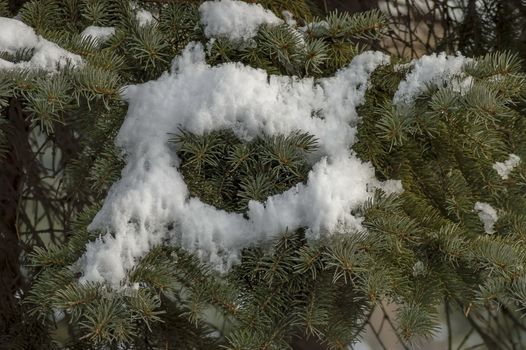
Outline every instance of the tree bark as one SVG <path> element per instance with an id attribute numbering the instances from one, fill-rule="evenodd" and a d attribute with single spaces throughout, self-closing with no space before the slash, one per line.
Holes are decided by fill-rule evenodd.
<path id="1" fill-rule="evenodd" d="M 20 321 L 19 302 L 17 298 L 24 289 L 24 280 L 20 268 L 20 257 L 22 250 L 21 242 L 18 232 L 18 218 L 24 181 L 25 168 L 28 152 L 28 126 L 19 101 L 12 97 L 5 116 L 7 120 L 6 129 L 7 142 L 9 146 L 6 158 L 1 161 L 0 182 L 0 302 L 0 334 L 9 334 L 12 326 Z"/>

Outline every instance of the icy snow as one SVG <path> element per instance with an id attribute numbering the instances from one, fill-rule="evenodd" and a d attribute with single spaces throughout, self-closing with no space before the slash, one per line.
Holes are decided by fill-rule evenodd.
<path id="1" fill-rule="evenodd" d="M 431 85 L 440 86 L 455 80 L 454 78 L 461 74 L 463 66 L 471 60 L 460 55 L 456 56 L 447 55 L 443 53 L 424 56 L 412 62 L 413 69 L 400 84 L 393 98 L 393 103 L 398 105 L 403 104 L 411 104 L 417 96 L 424 92 Z M 470 78 L 466 78 L 454 86 L 457 89 L 462 89 L 468 87 L 470 83 Z"/>
<path id="2" fill-rule="evenodd" d="M 488 203 L 480 202 L 476 202 L 474 208 L 475 210 L 479 212 L 478 215 L 481 221 L 484 225 L 484 229 L 486 233 L 490 234 L 494 233 L 494 225 L 498 218 L 496 210 Z"/>
<path id="3" fill-rule="evenodd" d="M 99 40 L 101 42 L 103 42 L 107 40 L 112 36 L 115 34 L 115 28 L 113 27 L 87 26 L 89 27 L 85 28 L 81 34 L 82 37 L 88 37 Z"/>
<path id="4" fill-rule="evenodd" d="M 69 62 L 74 66 L 78 65 L 82 63 L 81 57 L 66 50 L 36 34 L 34 30 L 19 20 L 4 17 L 0 17 L 0 51 L 4 51 L 13 54 L 18 50 L 25 49 L 34 49 L 34 54 L 30 61 L 26 62 L 13 63 L 0 59 L 0 69 L 27 68 L 41 69 L 53 71 Z"/>
<path id="5" fill-rule="evenodd" d="M 232 0 L 223 0 L 219 1 L 209 1 L 205 2 L 198 8 L 201 16 L 201 22 L 204 27 L 205 36 L 209 38 L 216 37 L 226 37 L 233 41 L 237 41 L 250 39 L 256 35 L 259 27 L 264 24 L 273 25 L 278 25 L 284 22 L 269 10 L 264 9 L 260 4 L 249 4 L 242 1 Z"/>
<path id="6" fill-rule="evenodd" d="M 493 167 L 501 177 L 504 180 L 508 179 L 508 177 L 511 172 L 517 166 L 518 166 L 521 160 L 520 157 L 514 154 L 510 154 L 508 158 L 508 159 L 503 162 L 496 162 L 493 166 Z"/>
<path id="7" fill-rule="evenodd" d="M 350 211 L 369 198 L 368 185 L 383 187 L 376 179 L 371 164 L 360 161 L 349 149 L 355 140 L 357 116 L 356 107 L 363 102 L 370 73 L 380 65 L 388 63 L 389 58 L 380 52 L 366 52 L 356 57 L 349 66 L 332 77 L 317 81 L 283 76 L 268 76 L 266 72 L 236 63 L 212 67 L 205 63 L 204 49 L 201 44 L 191 44 L 174 63 L 172 73 L 141 85 L 127 87 L 125 94 L 130 109 L 116 141 L 127 153 L 127 164 L 123 170 L 121 180 L 114 184 L 101 211 L 97 215 L 89 228 L 109 233 L 89 245 L 80 263 L 84 281 L 106 280 L 115 285 L 123 279 L 127 270 L 133 267 L 136 259 L 167 238 L 173 243 L 195 252 L 204 260 L 210 262 L 221 272 L 237 261 L 240 248 L 266 241 L 284 231 L 307 226 L 309 238 L 316 238 L 338 228 L 360 229 L 361 219 L 352 215 Z M 299 184 L 284 193 L 270 197 L 263 203 L 253 201 L 249 202 L 248 221 L 240 214 L 219 210 L 194 198 L 188 198 L 188 189 L 178 169 L 179 162 L 173 145 L 168 144 L 169 133 L 176 133 L 179 127 L 197 134 L 230 127 L 239 137 L 247 140 L 262 134 L 287 134 L 295 130 L 309 132 L 318 138 L 321 146 L 317 162 L 310 173 L 306 184 Z M 385 183 L 387 189 L 401 187 L 389 181 Z M 165 234 L 170 223 L 175 223 L 173 233 Z M 325 118 L 313 117 L 313 111 L 320 111 Z"/>

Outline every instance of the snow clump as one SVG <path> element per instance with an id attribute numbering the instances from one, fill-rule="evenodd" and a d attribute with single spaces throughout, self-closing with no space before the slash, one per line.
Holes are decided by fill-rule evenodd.
<path id="1" fill-rule="evenodd" d="M 379 182 L 375 177 L 373 166 L 358 159 L 351 147 L 356 141 L 358 120 L 357 107 L 363 104 L 371 73 L 378 67 L 389 63 L 389 57 L 382 53 L 368 51 L 356 56 L 348 66 L 340 70 L 332 77 L 319 79 L 269 75 L 263 70 L 235 63 L 212 66 L 206 63 L 204 47 L 198 43 L 190 43 L 179 57 L 174 60 L 172 70 L 156 80 L 127 88 L 123 96 L 129 103 L 128 113 L 116 139 L 117 146 L 124 150 L 127 160 L 120 179 L 112 186 L 102 208 L 89 226 L 89 230 L 100 230 L 103 235 L 87 245 L 85 254 L 76 265 L 83 274 L 82 281 L 106 281 L 115 286 L 122 284 L 128 270 L 155 245 L 167 243 L 183 247 L 221 271 L 226 271 L 239 260 L 241 250 L 245 247 L 266 242 L 285 231 L 306 227 L 307 239 L 316 239 L 338 231 L 362 230 L 362 218 L 353 214 L 353 210 L 373 196 L 372 188 L 380 188 L 389 193 L 402 191 L 400 181 Z M 285 135 L 298 130 L 312 134 L 318 139 L 320 147 L 314 158 L 306 183 L 300 183 L 284 192 L 267 198 L 264 202 L 250 201 L 246 215 L 220 210 L 195 198 L 191 198 L 183 177 L 178 170 L 181 161 L 177 155 L 177 146 L 168 142 L 179 129 L 198 134 L 230 128 L 240 139 L 248 141 L 260 135 Z M 261 24 L 281 24 L 281 20 L 260 6 L 232 0 L 204 2 L 199 9 L 207 37 L 225 36 L 231 40 L 246 40 L 254 36 Z M 441 55 L 425 56 L 415 61 L 412 71 L 400 85 L 395 100 L 409 104 L 431 84 L 442 84 L 461 72 L 466 58 Z M 496 213 L 482 203 L 474 208 L 480 208 L 489 231 L 496 219 Z"/>
<path id="2" fill-rule="evenodd" d="M 284 231 L 308 227 L 307 237 L 314 239 L 340 228 L 361 229 L 361 219 L 350 212 L 369 198 L 368 186 L 400 189 L 390 181 L 383 184 L 375 179 L 373 166 L 358 159 L 350 149 L 356 138 L 357 108 L 364 100 L 370 74 L 379 66 L 389 62 L 389 57 L 379 52 L 366 52 L 354 58 L 350 65 L 333 76 L 316 81 L 311 78 L 301 79 L 285 76 L 270 76 L 265 72 L 235 62 L 212 67 L 206 63 L 202 44 L 191 43 L 174 63 L 171 74 L 165 74 L 157 80 L 126 88 L 125 97 L 129 104 L 128 114 L 117 137 L 117 145 L 126 151 L 127 161 L 120 180 L 113 185 L 101 211 L 96 216 L 89 229 L 108 233 L 89 245 L 80 263 L 84 281 L 108 281 L 117 286 L 138 258 L 166 239 L 195 253 L 222 272 L 238 261 L 241 248 L 269 240 Z M 223 211 L 189 196 L 187 185 L 177 169 L 180 163 L 174 145 L 168 142 L 170 132 L 177 132 L 178 127 L 196 134 L 231 128 L 240 139 L 249 140 L 260 135 L 288 134 L 296 130 L 311 133 L 319 139 L 320 149 L 306 184 L 301 183 L 281 194 L 269 197 L 264 203 L 250 201 L 246 219 L 242 214 Z M 173 226 L 173 231 L 167 233 L 167 228 Z"/>
<path id="3" fill-rule="evenodd" d="M 393 103 L 396 105 L 404 104 L 411 105 L 416 97 L 426 91 L 429 86 L 432 85 L 440 87 L 458 78 L 461 73 L 463 68 L 471 59 L 466 58 L 461 55 L 455 56 L 449 56 L 444 53 L 423 56 L 411 63 L 412 69 L 405 79 L 400 83 L 396 92 L 393 98 Z M 461 90 L 470 86 L 472 78 L 466 77 L 459 82 L 455 88 Z"/>
<path id="4" fill-rule="evenodd" d="M 98 40 L 99 42 L 103 42 L 107 40 L 115 34 L 115 29 L 116 28 L 112 27 L 89 26 L 85 28 L 81 34 L 81 37 L 86 38 L 88 37 L 94 39 Z"/>
<path id="5" fill-rule="evenodd" d="M 503 180 L 506 180 L 513 169 L 517 166 L 518 166 L 521 160 L 520 157 L 514 154 L 510 154 L 508 158 L 508 159 L 503 162 L 497 162 L 493 165 L 493 169 L 496 170 Z"/>
<path id="6" fill-rule="evenodd" d="M 34 30 L 19 20 L 4 17 L 0 17 L 0 50 L 14 55 L 18 50 L 27 49 L 34 49 L 32 58 L 28 61 L 24 62 L 13 63 L 6 60 L 0 59 L 0 69 L 41 69 L 53 72 L 59 68 L 65 66 L 68 62 L 74 66 L 82 65 L 82 59 L 80 56 L 67 51 L 53 43 L 36 34 Z"/>
<path id="7" fill-rule="evenodd" d="M 204 27 L 204 33 L 207 38 L 220 37 L 225 37 L 233 41 L 241 41 L 250 39 L 256 35 L 259 27 L 264 24 L 271 25 L 278 25 L 284 23 L 272 11 L 265 9 L 259 4 L 249 4 L 242 1 L 232 0 L 222 0 L 218 1 L 209 1 L 205 2 L 198 8 L 201 16 L 201 22 Z"/>
<path id="8" fill-rule="evenodd" d="M 151 12 L 148 11 L 143 9 L 138 9 L 136 13 L 136 18 L 138 22 L 140 27 L 144 26 L 149 25 L 156 22 L 155 18 L 154 17 Z"/>
<path id="9" fill-rule="evenodd" d="M 475 210 L 479 212 L 478 215 L 481 221 L 484 225 L 484 229 L 487 234 L 492 234 L 495 232 L 494 227 L 495 222 L 498 220 L 497 212 L 490 204 L 482 202 L 476 202 L 474 208 Z"/>

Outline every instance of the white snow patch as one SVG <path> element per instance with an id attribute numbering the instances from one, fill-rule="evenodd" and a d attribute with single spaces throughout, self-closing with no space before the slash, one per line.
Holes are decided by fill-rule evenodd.
<path id="1" fill-rule="evenodd" d="M 518 166 L 521 160 L 520 157 L 514 154 L 510 154 L 508 158 L 508 159 L 503 162 L 496 162 L 493 166 L 493 167 L 501 177 L 504 180 L 508 179 L 508 177 L 511 172 L 517 166 Z"/>
<path id="2" fill-rule="evenodd" d="M 427 55 L 413 61 L 412 63 L 413 67 L 410 73 L 407 75 L 405 80 L 400 83 L 393 99 L 393 103 L 398 105 L 403 104 L 411 105 L 415 98 L 426 90 L 429 85 L 440 86 L 446 84 L 452 84 L 458 91 L 467 88 L 471 83 L 471 78 L 462 79 L 455 87 L 455 78 L 461 74 L 463 68 L 470 60 L 461 55 L 455 56 L 449 56 L 444 53 L 437 54 Z"/>
<path id="3" fill-rule="evenodd" d="M 394 194 L 400 194 L 404 191 L 401 180 L 387 180 L 382 183 L 381 186 L 377 186 L 380 188 L 386 193 L 389 194 L 393 193 Z"/>
<path id="4" fill-rule="evenodd" d="M 3 69 L 11 69 L 15 68 L 15 64 L 6 60 L 0 58 L 0 70 Z"/>
<path id="5" fill-rule="evenodd" d="M 18 20 L 4 17 L 0 17 L 0 50 L 12 53 L 16 52 L 19 48 L 34 47 L 38 43 L 39 39 L 34 30 L 22 22 Z"/>
<path id="6" fill-rule="evenodd" d="M 143 9 L 138 9 L 136 13 L 136 18 L 139 24 L 139 26 L 145 26 L 156 22 L 155 18 L 154 17 L 151 12 L 148 11 Z"/>
<path id="7" fill-rule="evenodd" d="M 49 71 L 56 71 L 57 67 L 61 67 L 65 65 L 69 62 L 74 66 L 82 64 L 82 59 L 80 56 L 67 51 L 53 43 L 36 34 L 34 30 L 19 20 L 4 17 L 0 17 L 0 51 L 4 51 L 13 54 L 18 50 L 25 49 L 34 49 L 34 53 L 30 61 L 26 62 L 13 63 L 4 60 L 0 60 L 0 69 L 11 69 L 15 68 L 30 69 L 43 69 Z"/>
<path id="8" fill-rule="evenodd" d="M 389 57 L 379 52 L 366 52 L 354 58 L 350 65 L 336 73 L 334 77 L 316 80 L 282 76 L 268 76 L 266 72 L 236 63 L 230 63 L 212 67 L 206 64 L 203 46 L 192 42 L 174 62 L 172 72 L 145 84 L 127 87 L 125 97 L 129 104 L 128 113 L 116 140 L 117 145 L 126 151 L 127 161 L 120 180 L 113 185 L 101 211 L 97 214 L 89 229 L 107 232 L 105 236 L 89 244 L 85 254 L 79 262 L 84 281 L 107 281 L 118 286 L 137 258 L 147 253 L 150 248 L 166 239 L 195 253 L 220 271 L 225 271 L 238 260 L 240 248 L 266 241 L 286 230 L 308 227 L 308 238 L 314 238 L 328 234 L 337 228 L 360 229 L 362 219 L 351 215 L 351 211 L 372 196 L 367 191 L 368 185 L 383 187 L 375 178 L 373 165 L 361 161 L 349 150 L 356 137 L 355 126 L 359 119 L 355 109 L 363 102 L 370 75 L 378 66 L 389 62 Z M 262 134 L 286 134 L 298 130 L 311 133 L 319 139 L 320 149 L 306 184 L 299 184 L 285 192 L 268 198 L 264 203 L 250 201 L 246 220 L 241 214 L 219 210 L 195 198 L 189 198 L 188 189 L 178 169 L 180 161 L 176 155 L 175 146 L 168 143 L 169 133 L 176 133 L 179 128 L 198 134 L 226 128 L 232 129 L 238 137 L 247 140 Z M 398 187 L 387 181 L 386 191 Z M 167 226 L 174 222 L 174 230 L 168 234 Z M 321 113 L 324 118 L 313 116 L 314 112 Z"/>
<path id="9" fill-rule="evenodd" d="M 490 234 L 494 233 L 494 225 L 498 218 L 496 210 L 488 203 L 480 202 L 476 202 L 474 208 L 475 210 L 479 212 L 478 215 L 481 221 L 484 225 L 484 229 L 486 233 Z"/>
<path id="10" fill-rule="evenodd" d="M 282 14 L 285 20 L 285 24 L 286 22 L 288 26 L 294 27 L 297 25 L 297 21 L 294 18 L 293 14 L 289 11 L 284 10 L 283 12 L 282 10 Z"/>
<path id="11" fill-rule="evenodd" d="M 278 25 L 284 22 L 269 10 L 265 9 L 259 4 L 249 4 L 242 1 L 232 0 L 221 0 L 219 1 L 208 1 L 203 3 L 199 8 L 201 18 L 201 22 L 204 27 L 205 36 L 208 38 L 215 37 L 226 37 L 233 41 L 237 41 L 250 39 L 256 35 L 259 27 L 264 24 L 273 25 Z"/>
<path id="12" fill-rule="evenodd" d="M 112 36 L 115 34 L 115 29 L 116 28 L 112 27 L 87 26 L 89 27 L 85 28 L 81 34 L 82 37 L 91 37 L 91 38 L 99 40 L 101 42 L 103 42 L 107 40 Z"/>

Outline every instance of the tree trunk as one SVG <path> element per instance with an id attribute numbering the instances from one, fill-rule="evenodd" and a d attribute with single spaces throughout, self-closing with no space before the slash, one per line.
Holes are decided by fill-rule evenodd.
<path id="1" fill-rule="evenodd" d="M 29 144 L 27 143 L 28 135 L 28 126 L 20 104 L 16 99 L 12 98 L 6 112 L 7 121 L 6 128 L 7 143 L 9 148 L 5 159 L 1 162 L 0 181 L 0 301 L 0 334 L 10 334 L 11 327 L 20 321 L 19 302 L 17 295 L 21 297 L 20 293 L 24 288 L 24 281 L 20 268 L 20 256 L 22 249 L 20 238 L 18 232 L 18 218 L 24 181 Z"/>

